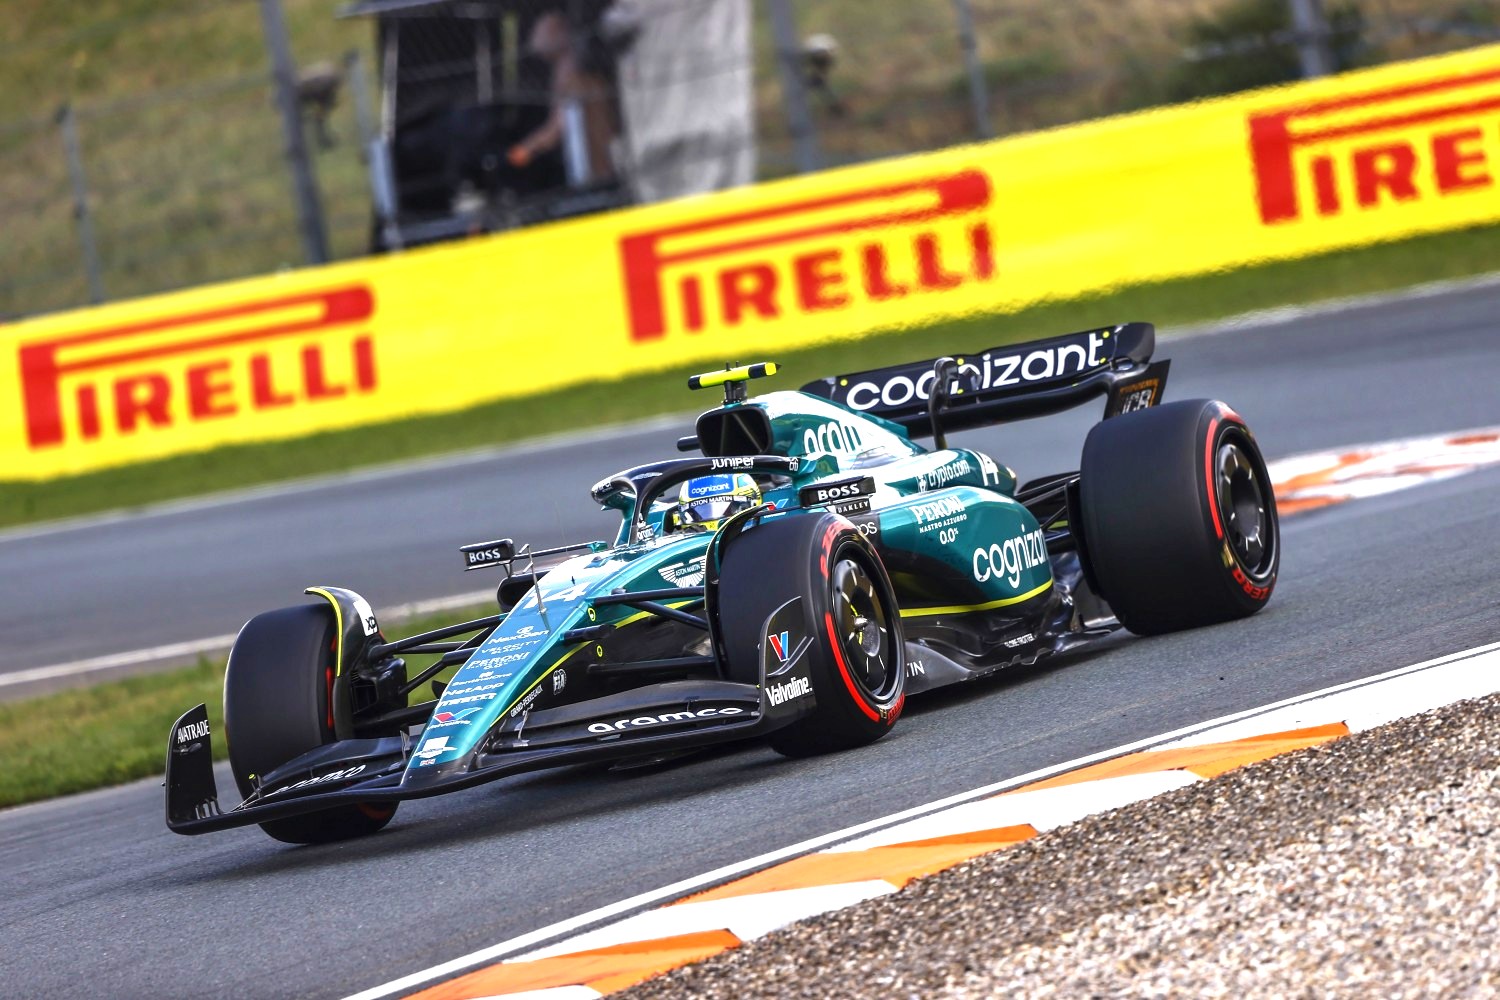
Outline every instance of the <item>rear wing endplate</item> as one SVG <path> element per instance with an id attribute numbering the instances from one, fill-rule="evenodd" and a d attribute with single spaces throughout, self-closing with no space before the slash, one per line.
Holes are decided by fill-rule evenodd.
<path id="1" fill-rule="evenodd" d="M 1156 342 L 1152 323 L 1131 322 L 1020 344 L 1006 345 L 949 359 L 935 359 L 816 380 L 801 390 L 852 409 L 896 422 L 913 434 L 939 434 L 944 430 L 960 430 L 1051 414 L 1106 395 L 1105 418 L 1155 405 L 1162 397 L 1170 362 L 1150 362 Z M 939 363 L 953 375 L 934 403 L 932 391 Z"/>

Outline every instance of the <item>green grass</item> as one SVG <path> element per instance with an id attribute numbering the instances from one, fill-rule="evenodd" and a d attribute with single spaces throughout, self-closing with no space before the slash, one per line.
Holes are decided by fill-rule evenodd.
<path id="1" fill-rule="evenodd" d="M 116 299 L 303 264 L 280 124 L 268 83 L 269 65 L 256 4 L 204 0 L 108 0 L 80 5 L 31 0 L 11 0 L 0 33 L 0 89 L 11 99 L 0 115 L 0 212 L 7 237 L 0 241 L 0 318 L 78 306 L 88 302 L 66 159 L 53 111 L 66 102 L 75 108 L 82 163 L 99 250 L 105 298 Z M 333 257 L 343 258 L 366 252 L 369 233 L 369 192 L 358 143 L 350 85 L 345 83 L 331 123 L 338 144 L 327 151 L 312 143 Z M 337 19 L 338 0 L 282 0 L 294 57 L 300 65 L 339 61 L 349 50 L 361 51 L 367 74 L 373 73 L 373 25 L 367 19 Z"/>
<path id="2" fill-rule="evenodd" d="M 226 756 L 222 724 L 222 689 L 225 661 L 201 658 L 195 667 L 168 672 L 149 674 L 30 699 L 0 703 L 0 808 L 105 787 L 163 773 L 168 728 L 181 713 L 200 703 L 207 704 L 216 760 Z M 409 634 L 492 614 L 494 608 L 473 608 L 402 623 L 398 631 L 386 626 L 386 635 Z M 409 657 L 409 676 L 414 676 L 434 657 Z M 238 800 L 235 788 L 220 788 L 221 804 L 227 807 Z M 429 689 L 414 693 L 414 702 L 430 696 Z M 60 728 L 66 728 L 67 738 L 58 737 Z M 439 677 L 451 676 L 451 668 Z"/>
<path id="3" fill-rule="evenodd" d="M 7 0 L 0 24 L 0 167 L 0 318 L 75 307 L 88 302 L 67 165 L 53 111 L 66 102 L 74 107 L 107 298 L 114 299 L 269 271 L 303 262 L 280 129 L 267 83 L 268 61 L 256 3 L 215 0 Z M 1170 98 L 1174 77 L 1201 77 L 1211 66 L 1183 60 L 1195 20 L 1244 5 L 1247 0 L 972 0 L 978 53 L 991 87 L 991 132 L 1006 135 L 1156 105 Z M 799 35 L 832 34 L 840 46 L 829 84 L 837 104 L 813 94 L 814 117 L 826 163 L 837 164 L 948 146 L 975 138 L 953 7 L 949 0 L 873 3 L 868 0 L 819 0 L 795 5 Z M 370 198 L 353 116 L 352 83 L 345 82 L 334 116 L 335 148 L 314 150 L 334 258 L 361 255 L 369 244 Z M 1475 35 L 1396 29 L 1413 18 L 1482 26 L 1494 18 L 1493 0 L 1339 0 L 1363 10 L 1368 28 L 1360 57 L 1373 63 L 1474 43 Z M 372 18 L 337 19 L 345 0 L 281 0 L 295 61 L 302 67 L 359 52 L 372 87 L 377 73 Z M 757 4 L 752 55 L 758 163 L 765 178 L 791 173 L 790 143 L 766 6 Z M 416 29 L 402 47 L 446 46 Z"/>
<path id="4" fill-rule="evenodd" d="M 449 451 L 510 443 L 552 432 L 599 426 L 659 413 L 684 412 L 709 402 L 682 389 L 684 378 L 702 364 L 610 383 L 605 391 L 586 386 L 494 403 L 450 414 L 411 419 L 287 441 L 234 447 L 44 482 L 0 482 L 0 527 L 115 509 Z M 768 358 L 782 363 L 788 375 L 769 386 L 795 386 L 818 376 L 1054 334 L 1127 319 L 1144 319 L 1166 326 L 1211 319 L 1260 308 L 1397 288 L 1420 282 L 1483 273 L 1495 267 L 1500 228 L 1493 225 L 1220 274 L 1127 288 L 1088 298 L 1046 304 L 1007 315 L 979 315 L 796 351 L 767 350 Z"/>

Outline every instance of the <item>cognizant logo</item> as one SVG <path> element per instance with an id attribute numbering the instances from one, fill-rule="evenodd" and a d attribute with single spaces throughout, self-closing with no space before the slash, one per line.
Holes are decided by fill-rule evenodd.
<path id="1" fill-rule="evenodd" d="M 1044 534 L 1040 528 L 1020 536 L 1008 539 L 1004 542 L 975 549 L 973 555 L 973 577 L 980 583 L 1002 578 L 1013 588 L 1019 585 L 1022 572 L 1048 563 Z"/>

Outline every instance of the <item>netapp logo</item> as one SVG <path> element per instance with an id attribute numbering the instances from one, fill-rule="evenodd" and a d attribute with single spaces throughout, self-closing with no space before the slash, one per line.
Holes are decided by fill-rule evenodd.
<path id="1" fill-rule="evenodd" d="M 454 705 L 493 700 L 497 695 L 493 693 L 483 693 L 454 698 L 445 698 L 442 703 L 444 708 Z"/>
<path id="2" fill-rule="evenodd" d="M 473 685 L 455 688 L 448 688 L 444 690 L 444 696 L 451 698 L 453 697 L 485 691 L 493 691 L 504 687 L 507 681 L 497 681 L 492 683 Z"/>
<path id="3" fill-rule="evenodd" d="M 773 684 L 767 688 L 767 693 L 770 703 L 774 706 L 778 706 L 788 701 L 805 696 L 811 693 L 811 686 L 810 679 L 802 677 L 792 679 L 784 683 Z"/>

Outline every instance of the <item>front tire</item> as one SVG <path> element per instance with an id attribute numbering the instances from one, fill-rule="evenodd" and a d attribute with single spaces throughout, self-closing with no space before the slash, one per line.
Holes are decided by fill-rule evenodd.
<path id="1" fill-rule="evenodd" d="M 337 638 L 335 619 L 327 605 L 306 604 L 256 615 L 242 628 L 231 651 L 225 677 L 225 730 L 231 767 L 241 795 L 247 796 L 254 790 L 256 779 L 299 755 L 335 740 L 331 705 Z M 382 829 L 394 815 L 395 803 L 368 804 L 360 803 L 264 822 L 261 829 L 276 840 L 296 844 L 324 843 L 366 835 Z"/>
<path id="2" fill-rule="evenodd" d="M 1080 489 L 1083 546 L 1095 583 L 1123 625 L 1136 634 L 1158 634 L 1242 618 L 1262 609 L 1273 591 L 1279 567 L 1280 537 L 1272 483 L 1256 443 L 1244 421 L 1225 404 L 1207 399 L 1177 402 L 1104 420 L 1090 431 L 1083 450 Z"/>
<path id="3" fill-rule="evenodd" d="M 758 683 L 765 623 L 772 613 L 796 596 L 803 599 L 805 634 L 812 636 L 812 647 L 806 653 L 816 706 L 811 712 L 768 737 L 771 747 L 785 756 L 802 757 L 855 748 L 874 742 L 891 729 L 905 704 L 904 636 L 893 590 L 878 555 L 853 525 L 834 515 L 794 515 L 767 521 L 745 533 L 725 552 L 717 591 L 723 641 L 733 681 Z"/>

